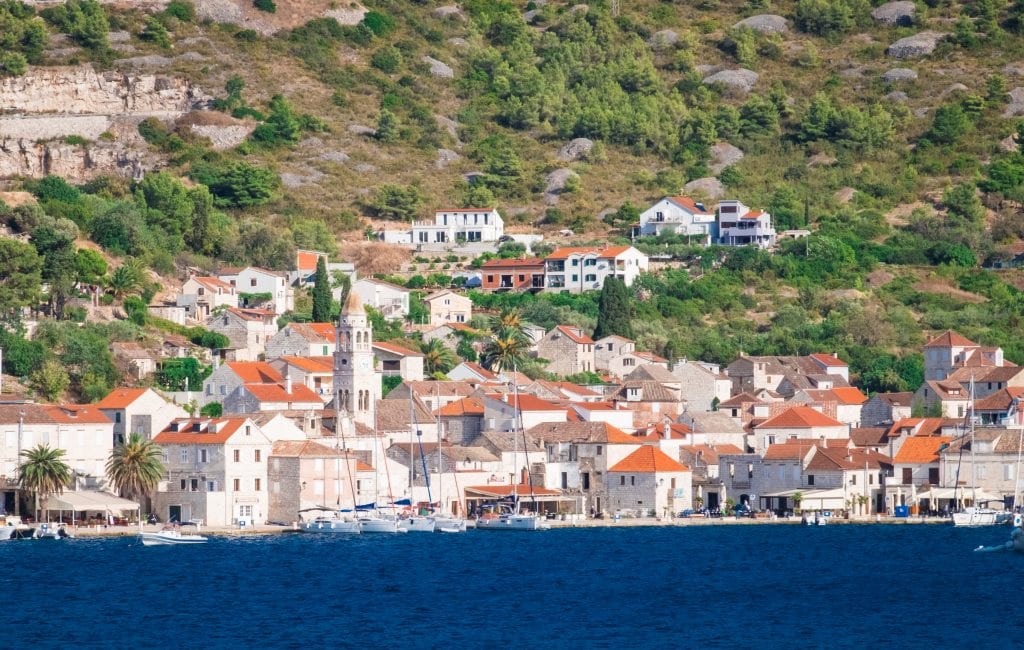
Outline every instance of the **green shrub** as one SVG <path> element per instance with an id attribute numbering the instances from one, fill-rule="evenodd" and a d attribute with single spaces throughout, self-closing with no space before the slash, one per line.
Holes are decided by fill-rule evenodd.
<path id="1" fill-rule="evenodd" d="M 256 9 L 266 12 L 271 13 L 276 13 L 277 7 L 273 0 L 254 0 L 253 4 Z"/>
<path id="2" fill-rule="evenodd" d="M 194 5 L 189 0 L 172 0 L 168 4 L 164 11 L 165 15 L 175 18 L 183 22 L 190 23 L 195 19 L 195 12 Z"/>
<path id="3" fill-rule="evenodd" d="M 46 21 L 68 34 L 83 47 L 95 51 L 107 49 L 110 26 L 106 12 L 102 5 L 95 0 L 68 0 L 64 4 L 42 10 L 40 13 Z"/>
<path id="4" fill-rule="evenodd" d="M 27 71 L 28 63 L 25 56 L 19 52 L 8 52 L 0 53 L 0 74 L 8 76 L 18 76 L 22 75 Z"/>
<path id="5" fill-rule="evenodd" d="M 387 73 L 393 73 L 397 71 L 402 63 L 402 56 L 400 51 L 393 46 L 388 45 L 381 48 L 376 51 L 371 58 L 371 65 Z"/>
<path id="6" fill-rule="evenodd" d="M 238 161 L 218 164 L 198 164 L 190 171 L 190 178 L 207 186 L 214 197 L 214 204 L 223 207 L 250 207 L 264 204 L 276 198 L 280 180 L 277 174 L 267 169 L 255 166 L 245 162 Z"/>
<path id="7" fill-rule="evenodd" d="M 138 34 L 142 40 L 150 41 L 163 48 L 170 48 L 170 35 L 165 25 L 156 16 L 150 16 L 146 18 L 144 29 Z"/>
<path id="8" fill-rule="evenodd" d="M 396 25 L 396 21 L 393 17 L 374 11 L 369 11 L 364 17 L 360 24 L 370 30 L 372 34 L 378 37 L 382 37 L 393 31 Z"/>

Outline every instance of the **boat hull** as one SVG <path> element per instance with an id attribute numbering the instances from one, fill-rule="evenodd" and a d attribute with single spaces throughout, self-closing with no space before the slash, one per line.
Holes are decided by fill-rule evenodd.
<path id="1" fill-rule="evenodd" d="M 965 511 L 954 513 L 952 517 L 954 525 L 958 527 L 977 527 L 999 525 L 1006 523 L 1009 519 L 1009 513 L 988 509 L 967 509 Z"/>
<path id="2" fill-rule="evenodd" d="M 476 527 L 479 530 L 513 531 L 531 531 L 542 530 L 548 528 L 540 518 L 535 515 L 500 515 L 499 517 L 491 519 L 486 518 L 477 520 Z"/>
<path id="3" fill-rule="evenodd" d="M 436 520 L 432 517 L 410 517 L 399 522 L 399 526 L 409 532 L 423 532 L 432 533 L 436 531 Z"/>
<path id="4" fill-rule="evenodd" d="M 359 520 L 360 532 L 368 534 L 385 534 L 390 533 L 409 532 L 399 527 L 399 520 L 371 518 Z"/>
<path id="5" fill-rule="evenodd" d="M 322 521 L 304 522 L 301 527 L 304 532 L 334 534 L 359 534 L 361 531 L 360 526 L 360 522 L 356 521 L 334 520 L 336 521 Z"/>
<path id="6" fill-rule="evenodd" d="M 435 517 L 435 532 L 452 533 L 466 532 L 467 528 L 467 523 L 464 519 L 455 517 Z"/>
<path id="7" fill-rule="evenodd" d="M 16 527 L 12 526 L 5 526 L 0 528 L 0 541 L 5 541 L 11 539 L 14 535 Z"/>
<path id="8" fill-rule="evenodd" d="M 183 535 L 179 534 L 156 532 L 158 533 L 140 533 L 141 540 L 144 546 L 169 545 L 191 545 L 204 543 L 208 542 L 207 538 L 199 535 Z"/>

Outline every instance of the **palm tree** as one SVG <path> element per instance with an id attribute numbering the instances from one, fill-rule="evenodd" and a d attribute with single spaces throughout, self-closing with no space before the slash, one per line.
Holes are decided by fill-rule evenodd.
<path id="1" fill-rule="evenodd" d="M 20 455 L 25 459 L 18 467 L 18 478 L 21 489 L 33 492 L 35 496 L 35 511 L 37 521 L 39 517 L 40 496 L 44 505 L 49 495 L 61 493 L 72 481 L 71 468 L 62 460 L 65 454 L 65 450 L 52 448 L 41 444 L 33 448 L 23 451 Z"/>
<path id="2" fill-rule="evenodd" d="M 161 458 L 162 450 L 150 440 L 145 439 L 138 433 L 132 433 L 125 442 L 113 449 L 106 465 L 106 474 L 122 496 L 147 497 L 149 492 L 157 486 L 165 471 Z"/>
<path id="3" fill-rule="evenodd" d="M 504 329 L 496 332 L 486 345 L 481 357 L 483 365 L 490 370 L 499 372 L 523 365 L 527 358 L 527 351 L 530 346 L 530 342 L 527 336 L 521 330 L 511 329 Z"/>
<path id="4" fill-rule="evenodd" d="M 421 351 L 424 357 L 424 363 L 426 372 L 432 375 L 437 372 L 446 373 L 458 363 L 458 359 L 454 352 L 444 345 L 440 339 L 433 339 L 420 345 Z"/>
<path id="5" fill-rule="evenodd" d="M 522 330 L 524 325 L 521 310 L 517 308 L 506 308 L 490 318 L 490 329 L 496 333 L 507 329 Z"/>
<path id="6" fill-rule="evenodd" d="M 143 272 L 137 263 L 133 260 L 129 260 L 124 264 L 111 272 L 107 279 L 107 286 L 112 292 L 115 300 L 121 300 L 125 297 L 141 290 L 143 282 Z"/>

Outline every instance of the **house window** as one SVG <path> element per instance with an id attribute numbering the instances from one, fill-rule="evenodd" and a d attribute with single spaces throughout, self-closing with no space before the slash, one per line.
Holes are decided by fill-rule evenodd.
<path id="1" fill-rule="evenodd" d="M 494 281 L 494 276 L 492 275 L 487 275 L 487 282 L 489 283 L 493 283 Z"/>
<path id="2" fill-rule="evenodd" d="M 869 485 L 873 485 L 874 483 L 874 474 L 869 474 L 868 477 Z"/>
<path id="3" fill-rule="evenodd" d="M 240 491 L 240 479 L 236 478 L 234 479 L 233 480 L 233 490 L 237 492 L 238 491 Z"/>
<path id="4" fill-rule="evenodd" d="M 328 347 L 329 346 L 326 345 L 322 346 L 322 356 L 328 356 Z"/>
<path id="5" fill-rule="evenodd" d="M 628 357 L 623 359 L 623 366 L 629 367 L 637 365 L 636 364 L 636 359 L 632 357 Z"/>
<path id="6" fill-rule="evenodd" d="M 815 483 L 815 479 L 814 475 L 808 475 L 807 478 L 807 484 L 812 487 Z"/>
<path id="7" fill-rule="evenodd" d="M 199 463 L 208 463 L 208 450 L 204 449 L 199 449 Z"/>
<path id="8" fill-rule="evenodd" d="M 256 287 L 257 285 L 257 281 L 255 278 L 251 278 L 253 279 L 250 279 L 250 286 L 252 287 Z"/>
<path id="9" fill-rule="evenodd" d="M 226 326 L 229 324 L 229 319 L 226 315 L 224 318 L 223 316 L 222 323 L 225 327 Z"/>
<path id="10" fill-rule="evenodd" d="M 119 412 L 115 413 L 115 423 L 121 423 L 121 414 L 122 413 Z"/>
<path id="11" fill-rule="evenodd" d="M 254 452 L 254 459 L 256 463 L 262 462 L 261 461 L 261 450 L 257 448 Z"/>
<path id="12" fill-rule="evenodd" d="M 574 267 L 579 266 L 579 260 L 575 258 L 572 261 L 571 266 L 573 266 Z"/>
<path id="13" fill-rule="evenodd" d="M 590 490 L 590 476 L 589 472 L 581 473 L 581 481 L 582 489 L 586 490 Z"/>
<path id="14" fill-rule="evenodd" d="M 181 463 L 187 463 L 188 461 L 188 449 L 186 448 L 182 448 L 180 452 L 180 459 Z"/>
<path id="15" fill-rule="evenodd" d="M 856 474 L 852 474 L 850 484 L 852 485 L 856 485 L 857 483 L 857 478 Z"/>
<path id="16" fill-rule="evenodd" d="M 261 491 L 261 479 L 259 478 L 255 478 L 254 483 L 254 487 L 257 492 Z"/>
<path id="17" fill-rule="evenodd" d="M 579 276 L 575 274 L 574 273 L 571 277 L 572 281 L 574 282 L 578 282 L 578 278 Z"/>
<path id="18" fill-rule="evenodd" d="M 561 475 L 561 489 L 568 489 L 568 477 L 567 472 L 562 472 Z"/>
<path id="19" fill-rule="evenodd" d="M 1011 464 L 1004 464 L 1003 471 L 1004 476 L 1004 480 L 1014 480 L 1014 466 Z"/>
<path id="20" fill-rule="evenodd" d="M 670 482 L 670 485 L 671 489 L 675 490 L 676 488 L 676 483 L 677 479 L 676 478 L 672 478 Z"/>
<path id="21" fill-rule="evenodd" d="M 596 456 L 602 456 L 603 452 L 603 446 L 601 445 L 597 445 L 596 448 Z"/>
<path id="22" fill-rule="evenodd" d="M 190 482 L 190 491 L 194 492 L 199 490 L 198 489 L 198 483 L 199 483 L 198 479 L 191 479 Z"/>
<path id="23" fill-rule="evenodd" d="M 206 293 L 205 292 L 204 288 L 200 287 L 198 290 L 197 295 L 202 296 Z"/>
<path id="24" fill-rule="evenodd" d="M 620 477 L 620 486 L 624 486 L 625 484 L 625 477 L 624 475 Z"/>
<path id="25" fill-rule="evenodd" d="M 206 490 L 209 492 L 216 492 L 217 490 L 217 485 L 216 481 L 207 481 L 206 484 Z"/>
<path id="26" fill-rule="evenodd" d="M 596 274 L 587 274 L 585 277 L 585 281 L 590 282 L 596 282 L 597 278 Z"/>
<path id="27" fill-rule="evenodd" d="M 590 267 L 595 266 L 597 265 L 597 261 L 595 258 L 592 258 L 584 260 L 584 266 L 586 267 Z"/>
<path id="28" fill-rule="evenodd" d="M 251 434 L 251 427 L 250 425 L 246 425 L 245 430 L 245 435 L 248 436 Z"/>
<path id="29" fill-rule="evenodd" d="M 209 396 L 213 394 L 213 386 L 209 384 L 205 387 L 205 393 L 208 397 Z"/>
<path id="30" fill-rule="evenodd" d="M 902 484 L 907 485 L 912 484 L 912 468 L 902 468 Z"/>
<path id="31" fill-rule="evenodd" d="M 186 480 L 181 478 L 180 483 L 180 490 L 185 492 L 186 488 Z"/>
<path id="32" fill-rule="evenodd" d="M 635 486 L 635 476 L 631 476 L 630 478 L 630 482 L 631 486 Z"/>
<path id="33" fill-rule="evenodd" d="M 233 452 L 233 461 L 236 462 L 240 462 L 240 450 L 236 449 Z"/>
<path id="34" fill-rule="evenodd" d="M 224 385 L 220 385 L 219 390 L 220 395 L 222 396 L 226 395 L 226 386 Z"/>

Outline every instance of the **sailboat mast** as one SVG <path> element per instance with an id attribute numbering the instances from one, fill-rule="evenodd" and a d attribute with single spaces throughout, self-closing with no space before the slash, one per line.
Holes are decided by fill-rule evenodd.
<path id="1" fill-rule="evenodd" d="M 513 483 L 513 501 L 515 514 L 519 514 L 519 506 L 517 490 L 519 469 L 518 464 L 518 445 L 517 428 L 522 427 L 522 420 L 520 406 L 518 398 L 518 388 L 514 378 L 516 371 L 516 366 L 513 360 L 513 379 L 512 383 L 513 391 L 513 402 L 514 406 L 513 417 L 513 462 L 514 466 Z"/>
<path id="2" fill-rule="evenodd" d="M 977 482 L 975 456 L 975 419 L 974 415 L 975 407 L 975 389 L 974 378 L 972 374 L 970 385 L 970 404 L 969 411 L 971 436 L 972 492 L 972 506 L 977 508 L 976 493 L 976 488 Z"/>
<path id="3" fill-rule="evenodd" d="M 1013 405 L 1013 411 L 1014 415 L 1018 420 L 1019 426 L 1018 451 L 1017 464 L 1015 470 L 1015 488 L 1013 506 L 1014 512 L 1020 507 L 1021 489 L 1020 471 L 1021 467 L 1022 451 L 1024 451 L 1024 417 L 1020 410 L 1019 400 L 1014 400 Z"/>
<path id="4" fill-rule="evenodd" d="M 444 511 L 444 503 L 442 494 L 443 490 L 442 460 L 441 440 L 442 440 L 439 392 L 440 391 L 435 380 L 435 398 L 434 403 L 436 407 L 435 426 L 436 431 L 437 453 L 437 461 L 438 479 L 437 483 L 438 499 L 438 509 L 443 515 Z"/>
<path id="5" fill-rule="evenodd" d="M 358 461 L 349 467 L 348 462 L 349 458 L 347 444 L 344 437 L 344 427 L 342 424 L 342 414 L 343 410 L 340 400 L 340 389 L 335 389 L 335 427 L 336 447 L 340 437 L 343 453 L 343 458 L 346 465 L 346 472 L 348 477 L 352 499 L 353 516 L 357 508 L 357 498 L 353 474 L 357 471 Z M 338 491 L 339 508 L 340 510 L 340 488 Z"/>

